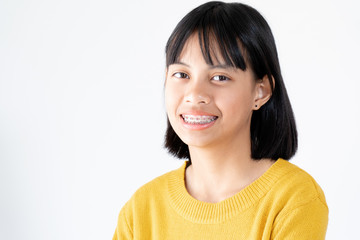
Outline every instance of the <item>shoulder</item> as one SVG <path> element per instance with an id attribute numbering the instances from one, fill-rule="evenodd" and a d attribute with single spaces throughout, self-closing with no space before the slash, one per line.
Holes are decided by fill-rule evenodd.
<path id="1" fill-rule="evenodd" d="M 132 205 L 137 207 L 137 208 L 142 206 L 146 207 L 152 204 L 164 202 L 168 196 L 169 188 L 169 183 L 174 179 L 181 177 L 185 167 L 184 163 L 180 168 L 173 170 L 162 175 L 154 179 L 140 187 L 132 196 L 126 205 Z"/>
<path id="2" fill-rule="evenodd" d="M 326 204 L 325 196 L 323 191 L 319 185 L 311 175 L 304 170 L 297 166 L 287 161 L 279 159 L 280 167 L 286 170 L 283 176 L 279 178 L 273 189 L 282 197 L 286 196 L 288 201 L 294 201 L 301 205 L 314 199 L 319 199 L 325 206 Z"/>
<path id="3" fill-rule="evenodd" d="M 310 174 L 293 164 L 284 160 L 280 163 L 281 167 L 287 170 L 278 180 L 270 191 L 272 200 L 274 204 L 272 208 L 276 211 L 274 223 L 273 235 L 278 237 L 274 239 L 282 239 L 287 238 L 284 236 L 297 236 L 297 239 L 324 239 L 326 231 L 328 219 L 328 208 L 323 190 Z"/>
<path id="4" fill-rule="evenodd" d="M 286 221 L 304 218 L 310 220 L 312 219 L 322 223 L 322 226 L 326 227 L 328 215 L 328 208 L 323 190 L 321 188 L 311 175 L 299 167 L 285 160 L 279 160 L 276 167 L 283 171 L 281 175 L 273 185 L 268 194 L 267 200 L 272 202 L 272 209 L 276 214 L 275 225 L 282 225 Z M 295 221 L 299 223 L 299 220 Z"/>
<path id="5" fill-rule="evenodd" d="M 168 193 L 168 183 L 171 179 L 176 178 L 182 174 L 185 165 L 185 163 L 181 168 L 174 170 L 156 178 L 139 188 L 133 195 L 126 203 L 122 208 L 119 214 L 118 218 L 118 222 L 115 234 L 113 239 L 133 239 L 135 229 L 141 229 L 140 231 L 145 234 L 151 234 L 143 232 L 150 229 L 145 227 L 143 230 L 144 223 L 149 224 L 153 221 L 153 216 L 158 216 L 166 204 L 167 200 Z"/>

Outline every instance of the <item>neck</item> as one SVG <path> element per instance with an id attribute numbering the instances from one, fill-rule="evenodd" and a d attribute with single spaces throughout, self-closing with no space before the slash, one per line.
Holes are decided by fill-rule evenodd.
<path id="1" fill-rule="evenodd" d="M 208 148 L 189 147 L 192 163 L 187 169 L 185 179 L 187 189 L 190 195 L 199 200 L 207 202 L 219 202 L 234 195 L 261 176 L 272 164 L 272 161 L 266 160 L 256 161 L 251 158 L 250 146 L 250 142 L 241 144 L 230 144 L 225 147 L 218 146 L 216 147 L 212 146 Z"/>

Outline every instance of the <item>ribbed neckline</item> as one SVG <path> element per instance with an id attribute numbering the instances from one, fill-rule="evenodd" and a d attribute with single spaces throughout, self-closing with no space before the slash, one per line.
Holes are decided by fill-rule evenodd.
<path id="1" fill-rule="evenodd" d="M 186 219 L 196 223 L 211 224 L 220 223 L 229 219 L 253 205 L 268 192 L 275 182 L 282 176 L 291 169 L 291 164 L 287 161 L 282 159 L 278 159 L 264 174 L 252 183 L 233 196 L 217 203 L 209 203 L 200 201 L 192 197 L 187 191 L 185 185 L 185 170 L 187 165 L 186 161 L 179 169 L 174 171 L 170 176 L 169 183 L 169 191 L 170 203 L 176 212 Z"/>

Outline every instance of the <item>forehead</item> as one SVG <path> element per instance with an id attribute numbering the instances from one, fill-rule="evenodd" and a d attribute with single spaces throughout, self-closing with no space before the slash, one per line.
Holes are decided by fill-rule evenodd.
<path id="1" fill-rule="evenodd" d="M 214 37 L 210 37 L 205 40 L 200 37 L 198 33 L 193 33 L 186 41 L 178 57 L 176 62 L 181 61 L 186 58 L 196 55 L 201 55 L 207 64 L 212 65 L 228 65 L 234 67 L 233 65 L 228 63 L 223 56 L 218 43 Z"/>
<path id="2" fill-rule="evenodd" d="M 183 27 L 175 30 L 169 39 L 166 46 L 166 66 L 168 67 L 172 64 L 179 62 L 180 57 L 189 49 L 189 46 L 200 46 L 201 52 L 206 63 L 212 65 L 219 63 L 225 64 L 242 70 L 246 70 L 248 61 L 245 61 L 245 53 L 247 52 L 236 33 L 232 31 L 222 31 L 212 26 L 204 26 L 200 28 L 195 28 L 194 30 L 186 28 L 182 25 Z"/>

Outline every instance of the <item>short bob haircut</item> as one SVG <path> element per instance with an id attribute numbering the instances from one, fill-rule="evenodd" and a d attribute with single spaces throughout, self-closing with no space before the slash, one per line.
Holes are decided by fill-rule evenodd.
<path id="1" fill-rule="evenodd" d="M 288 160 L 294 155 L 297 149 L 297 133 L 295 121 L 292 109 L 282 77 L 275 42 L 270 27 L 258 11 L 251 7 L 240 3 L 226 3 L 214 1 L 199 6 L 186 15 L 178 24 L 171 35 L 166 45 L 166 68 L 177 62 L 185 43 L 193 33 L 197 32 L 204 59 L 208 64 L 213 65 L 212 54 L 215 47 L 219 47 L 222 57 L 226 63 L 234 67 L 244 70 L 251 68 L 255 75 L 256 81 L 266 76 L 275 82 L 269 81 L 272 91 L 272 96 L 259 110 L 253 111 L 251 122 L 251 158 L 257 160 L 268 158 L 275 160 L 282 158 Z M 165 146 L 170 153 L 181 159 L 185 158 L 191 160 L 188 146 L 176 134 L 168 119 L 165 140 Z M 217 46 L 213 46 L 214 42 Z"/>

